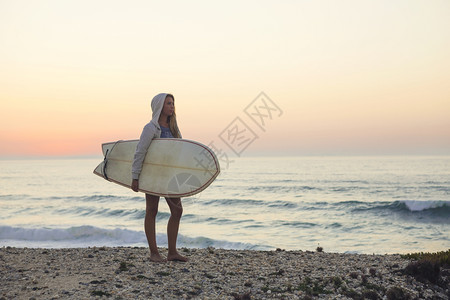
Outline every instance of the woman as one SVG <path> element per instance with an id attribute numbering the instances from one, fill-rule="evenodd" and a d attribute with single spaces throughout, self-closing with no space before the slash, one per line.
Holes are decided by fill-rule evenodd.
<path id="1" fill-rule="evenodd" d="M 135 154 L 132 169 L 132 190 L 137 192 L 139 188 L 139 177 L 145 156 L 153 138 L 182 138 L 177 125 L 175 111 L 173 95 L 162 93 L 155 96 L 152 100 L 151 105 L 153 114 L 152 119 L 143 129 Z M 169 198 L 165 197 L 171 212 L 167 227 L 168 245 L 168 253 L 167 260 L 172 261 L 187 261 L 188 259 L 180 255 L 176 249 L 176 244 L 180 220 L 182 215 L 183 210 L 180 198 Z M 151 253 L 150 260 L 156 262 L 162 262 L 166 260 L 159 254 L 156 242 L 156 230 L 155 226 L 160 196 L 146 194 L 146 212 L 144 224 L 146 235 Z"/>

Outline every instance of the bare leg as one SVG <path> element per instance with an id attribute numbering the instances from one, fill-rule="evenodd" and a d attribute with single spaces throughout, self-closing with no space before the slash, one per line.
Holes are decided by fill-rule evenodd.
<path id="1" fill-rule="evenodd" d="M 144 227 L 149 246 L 151 255 L 149 260 L 156 262 L 162 262 L 166 260 L 160 256 L 157 246 L 156 239 L 156 217 L 158 210 L 159 201 L 159 197 L 147 194 L 146 195 L 146 213 L 144 223 Z"/>
<path id="2" fill-rule="evenodd" d="M 179 225 L 183 210 L 180 198 L 165 198 L 168 204 L 171 212 L 171 215 L 169 219 L 167 228 L 168 244 L 168 255 L 167 260 L 172 261 L 181 261 L 185 262 L 189 259 L 183 256 L 182 256 L 177 252 L 176 247 L 177 238 L 179 227 Z"/>

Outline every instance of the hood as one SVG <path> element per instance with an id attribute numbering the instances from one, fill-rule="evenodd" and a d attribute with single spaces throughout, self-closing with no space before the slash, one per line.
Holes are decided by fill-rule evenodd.
<path id="1" fill-rule="evenodd" d="M 161 129 L 159 123 L 159 118 L 164 105 L 164 102 L 168 93 L 160 93 L 153 98 L 151 103 L 152 113 L 152 118 L 151 123 L 153 123 L 159 130 Z M 181 138 L 181 134 L 177 124 L 175 112 L 174 113 L 174 114 L 171 118 L 170 125 L 170 129 L 175 137 L 177 136 L 177 135 L 173 133 L 177 133 L 179 138 Z"/>
<path id="2" fill-rule="evenodd" d="M 162 109 L 163 108 L 165 99 L 167 95 L 167 93 L 160 93 L 153 98 L 151 102 L 152 114 L 152 118 L 151 122 L 158 128 L 160 128 L 159 123 L 159 119 Z"/>

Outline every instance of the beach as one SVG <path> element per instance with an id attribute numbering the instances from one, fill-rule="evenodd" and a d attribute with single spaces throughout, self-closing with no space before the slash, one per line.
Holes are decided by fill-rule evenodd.
<path id="1" fill-rule="evenodd" d="M 0 251 L 1 271 L 0 299 L 76 299 L 99 298 L 124 299 L 382 299 L 447 299 L 449 290 L 427 282 L 421 282 L 408 275 L 404 275 L 402 271 L 411 261 L 398 255 L 347 254 L 305 251 L 286 251 L 282 249 L 271 251 L 239 250 L 226 250 L 209 247 L 201 249 L 187 248 L 180 249 L 180 253 L 190 258 L 188 263 L 176 262 L 154 263 L 149 261 L 148 247 L 112 247 L 64 248 L 54 249 L 1 247 Z M 168 250 L 162 247 L 161 252 L 165 256 Z M 441 274 L 448 276 L 448 269 Z"/>

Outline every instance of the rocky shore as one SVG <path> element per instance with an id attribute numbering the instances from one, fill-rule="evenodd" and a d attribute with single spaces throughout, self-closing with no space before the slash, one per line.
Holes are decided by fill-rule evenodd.
<path id="1" fill-rule="evenodd" d="M 278 251 L 227 250 L 210 248 L 202 249 L 181 249 L 180 253 L 189 258 L 187 263 L 178 262 L 156 263 L 150 262 L 148 248 L 108 248 L 104 247 L 59 249 L 39 249 L 2 247 L 0 251 L 0 299 L 83 299 L 94 298 L 127 299 L 338 299 L 448 299 L 449 289 L 435 284 L 419 281 L 403 272 L 410 261 L 397 255 L 370 255 L 276 250 Z M 167 249 L 161 249 L 161 254 L 167 254 Z"/>

